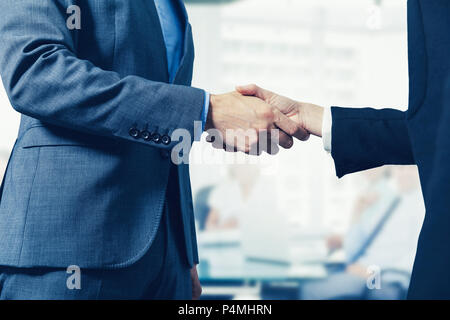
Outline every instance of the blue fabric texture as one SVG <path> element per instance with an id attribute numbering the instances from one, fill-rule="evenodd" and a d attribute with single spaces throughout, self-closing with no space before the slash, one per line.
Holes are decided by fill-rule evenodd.
<path id="1" fill-rule="evenodd" d="M 5 177 L 0 206 L 0 247 L 0 265 L 14 267 L 65 267 L 72 265 L 88 268 L 117 269 L 132 265 L 145 255 L 154 241 L 166 200 L 179 204 L 178 216 L 182 220 L 184 255 L 189 265 L 198 262 L 188 165 L 173 166 L 169 154 L 176 142 L 165 138 L 164 143 L 155 137 L 170 137 L 174 130 L 182 128 L 194 135 L 194 121 L 200 121 L 205 101 L 205 91 L 191 87 L 194 52 L 191 30 L 189 22 L 184 23 L 182 53 L 179 65 L 171 83 L 164 38 L 154 1 L 122 1 L 98 0 L 76 2 L 82 11 L 81 29 L 67 28 L 67 7 L 74 2 L 63 0 L 42 1 L 4 0 L 0 2 L 0 71 L 6 91 L 13 107 L 22 114 L 20 129 Z M 175 185 L 171 191 L 166 190 L 170 178 Z M 144 139 L 144 131 L 151 133 L 151 139 Z"/>
<path id="2" fill-rule="evenodd" d="M 167 207 L 163 214 L 160 227 L 151 247 L 141 259 L 129 267 L 111 270 L 93 269 L 79 269 L 79 288 L 68 287 L 67 283 L 74 285 L 73 273 L 68 273 L 67 269 L 46 267 L 24 268 L 0 267 L 0 300 L 103 300 L 144 299 L 187 300 L 192 299 L 192 284 L 189 269 L 186 264 L 184 253 L 179 247 L 180 235 L 178 231 L 176 211 L 169 211 Z"/>

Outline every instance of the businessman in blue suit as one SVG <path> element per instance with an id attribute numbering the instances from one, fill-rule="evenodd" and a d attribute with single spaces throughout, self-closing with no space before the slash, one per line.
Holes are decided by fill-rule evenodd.
<path id="1" fill-rule="evenodd" d="M 307 129 L 310 133 L 323 138 L 324 146 L 333 156 L 338 177 L 355 172 L 390 164 L 399 165 L 418 165 L 427 212 L 420 236 L 409 294 L 409 299 L 450 299 L 450 126 L 450 58 L 450 0 L 408 0 L 409 63 L 410 89 L 409 109 L 405 112 L 394 110 L 355 109 L 335 107 L 325 109 L 316 105 L 293 101 L 253 85 L 237 88 L 241 93 L 257 96 L 276 107 Z"/>
<path id="2" fill-rule="evenodd" d="M 260 99 L 233 93 L 214 95 L 190 86 L 194 55 L 192 36 L 184 5 L 181 0 L 38 0 L 1 0 L 0 5 L 0 73 L 12 106 L 22 114 L 19 132 L 0 191 L 0 299 L 183 299 L 198 298 L 201 290 L 195 266 L 198 262 L 188 164 L 173 164 L 171 151 L 177 143 L 172 137 L 175 130 L 183 129 L 192 144 L 196 120 L 200 123 L 200 130 L 215 129 L 220 135 L 218 140 L 224 147 L 249 153 L 260 141 L 257 137 L 244 143 L 234 143 L 245 134 L 228 135 L 226 130 L 238 128 L 245 132 L 269 132 L 268 139 L 279 137 L 279 146 L 290 148 L 293 138 L 285 132 L 305 138 L 308 134 L 290 119 Z"/>

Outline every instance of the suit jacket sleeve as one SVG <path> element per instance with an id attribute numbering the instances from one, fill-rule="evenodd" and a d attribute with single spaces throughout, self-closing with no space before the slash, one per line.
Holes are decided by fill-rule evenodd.
<path id="1" fill-rule="evenodd" d="M 406 119 L 406 113 L 397 110 L 389 109 L 376 110 L 369 108 L 344 108 L 334 107 L 331 109 L 333 122 L 332 129 L 332 154 L 335 164 L 337 177 L 342 177 L 347 174 L 369 169 L 390 164 L 400 165 L 415 164 L 408 131 Z"/>
<path id="2" fill-rule="evenodd" d="M 101 69 L 89 61 L 80 59 L 75 55 L 76 32 L 69 30 L 66 25 L 66 1 L 60 0 L 31 1 L 27 0 L 1 0 L 0 5 L 0 70 L 4 85 L 13 107 L 21 113 L 48 123 L 92 134 L 129 140 L 150 144 L 142 140 L 136 140 L 129 135 L 129 129 L 135 126 L 142 129 L 148 124 L 150 128 L 157 126 L 159 131 L 170 135 L 175 129 L 182 128 L 187 129 L 193 138 L 194 120 L 200 120 L 204 102 L 205 91 L 194 88 L 151 81 L 138 76 L 121 77 L 118 73 Z M 173 141 L 170 145 L 157 144 L 151 145 L 163 148 L 173 148 Z"/>

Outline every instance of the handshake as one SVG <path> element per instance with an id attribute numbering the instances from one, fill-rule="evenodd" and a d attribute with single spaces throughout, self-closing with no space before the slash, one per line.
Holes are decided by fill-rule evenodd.
<path id="1" fill-rule="evenodd" d="M 243 152 L 253 155 L 259 155 L 263 152 L 275 155 L 279 150 L 278 146 L 288 149 L 293 146 L 294 138 L 305 142 L 311 134 L 321 137 L 322 127 L 323 108 L 313 104 L 298 102 L 266 90 L 254 85 L 236 87 L 237 91 L 220 95 L 210 95 L 210 107 L 205 128 L 208 134 L 207 141 L 212 143 L 213 147 L 232 152 Z"/>

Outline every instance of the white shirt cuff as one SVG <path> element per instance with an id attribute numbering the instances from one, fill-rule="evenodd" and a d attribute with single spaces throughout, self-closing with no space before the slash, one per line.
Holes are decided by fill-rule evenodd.
<path id="1" fill-rule="evenodd" d="M 332 149 L 332 119 L 331 108 L 327 106 L 324 110 L 323 120 L 322 127 L 322 134 L 323 146 L 325 150 L 326 151 L 330 153 L 331 153 Z"/>

